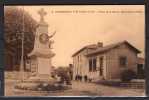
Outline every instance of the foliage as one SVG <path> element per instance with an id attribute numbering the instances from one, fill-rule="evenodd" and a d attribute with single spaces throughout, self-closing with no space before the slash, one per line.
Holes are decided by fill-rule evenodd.
<path id="1" fill-rule="evenodd" d="M 13 35 L 15 38 L 15 35 L 22 33 L 23 29 L 22 31 L 23 25 L 23 13 L 24 15 L 24 26 L 25 38 L 33 38 L 34 35 L 33 34 L 35 31 L 37 23 L 36 22 L 27 12 L 22 10 L 22 9 L 14 7 L 6 7 L 4 13 L 4 26 L 5 38 L 9 38 L 11 35 L 13 39 Z"/>
<path id="2" fill-rule="evenodd" d="M 36 89 L 36 90 L 41 91 L 51 91 L 64 90 L 68 89 L 68 87 L 60 85 L 49 84 L 41 83 L 43 84 L 39 84 Z"/>
<path id="3" fill-rule="evenodd" d="M 121 76 L 121 81 L 124 82 L 129 82 L 133 79 L 136 78 L 136 73 L 132 70 L 129 69 L 122 71 Z"/>
<path id="4" fill-rule="evenodd" d="M 24 59 L 26 58 L 28 53 L 33 49 L 34 39 L 34 34 L 36 29 L 37 23 L 28 13 L 28 12 L 25 11 L 20 8 L 11 6 L 12 7 L 7 7 L 9 6 L 5 7 L 4 14 L 4 31 L 5 47 L 6 51 L 14 52 L 13 53 L 13 55 L 16 55 L 14 56 L 19 58 L 14 60 L 17 60 L 15 61 L 16 63 L 14 64 L 18 64 L 20 62 L 21 54 L 21 43 L 22 43 L 21 41 L 23 29 L 23 13 L 24 15 Z M 7 60 L 7 57 L 6 58 Z"/>
<path id="5" fill-rule="evenodd" d="M 71 74 L 70 76 L 69 68 L 62 67 L 58 67 L 60 68 L 57 68 L 56 72 L 57 76 L 59 76 L 61 80 L 60 83 L 62 83 L 66 82 L 66 84 L 71 84 Z"/>

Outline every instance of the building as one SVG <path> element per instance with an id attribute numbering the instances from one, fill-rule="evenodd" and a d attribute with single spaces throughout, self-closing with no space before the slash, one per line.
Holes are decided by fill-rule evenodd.
<path id="1" fill-rule="evenodd" d="M 73 59 L 73 67 L 74 65 L 73 72 L 73 79 L 76 79 L 78 76 L 82 78 L 82 79 L 86 77 L 89 79 L 93 80 L 100 79 L 104 79 L 108 80 L 113 79 L 119 79 L 121 71 L 125 69 L 131 69 L 136 72 L 137 72 L 137 63 L 138 59 L 137 54 L 141 52 L 127 41 L 123 41 L 117 43 L 105 46 L 102 45 L 104 44 L 100 42 L 96 44 L 88 45 L 84 47 L 72 55 Z"/>
<path id="2" fill-rule="evenodd" d="M 137 70 L 137 76 L 140 80 L 141 79 L 145 78 L 145 62 L 144 58 L 138 57 L 138 61 Z"/>

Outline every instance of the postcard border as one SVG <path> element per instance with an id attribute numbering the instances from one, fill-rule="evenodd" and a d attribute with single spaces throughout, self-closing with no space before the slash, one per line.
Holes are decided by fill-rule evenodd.
<path id="1" fill-rule="evenodd" d="M 33 0 L 5 0 L 0 6 L 0 96 L 2 96 L 2 98 L 17 99 L 23 98 L 24 99 L 31 99 L 29 100 L 36 99 L 48 99 L 49 97 L 3 97 L 4 95 L 4 60 L 4 37 L 3 39 L 4 32 L 3 28 L 4 18 L 3 19 L 4 10 L 3 6 L 6 5 L 145 5 L 145 13 L 146 11 L 145 18 L 145 53 L 145 58 L 146 56 L 145 62 L 145 66 L 146 84 L 146 96 L 149 96 L 149 61 L 149 26 L 149 9 L 149 5 L 148 0 L 144 1 L 145 0 L 131 0 L 133 1 L 127 0 L 105 0 L 101 1 L 95 0 L 85 0 L 81 1 L 77 0 L 64 0 L 63 2 L 60 0 L 50 0 L 52 1 L 46 0 L 37 0 L 39 1 Z M 109 98 L 115 100 L 116 98 L 119 99 L 130 99 L 132 100 L 137 98 L 138 99 L 146 99 L 146 97 L 117 97 L 84 97 L 82 98 L 81 96 L 81 99 L 95 99 L 97 98 L 103 100 L 108 100 Z M 52 99 L 66 99 L 65 97 L 50 97 L 51 100 Z M 73 97 L 68 98 L 68 96 L 67 99 L 76 99 L 74 98 L 79 99 L 80 97 Z"/>

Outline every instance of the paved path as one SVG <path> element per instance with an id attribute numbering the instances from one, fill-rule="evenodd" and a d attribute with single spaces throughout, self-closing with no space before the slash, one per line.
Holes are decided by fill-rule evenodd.
<path id="1" fill-rule="evenodd" d="M 19 96 L 17 95 L 22 96 L 144 96 L 144 90 L 142 89 L 129 89 L 119 88 L 107 86 L 91 83 L 78 82 L 74 81 L 72 83 L 72 89 L 62 91 L 52 92 L 53 93 L 49 92 L 41 92 L 25 91 L 17 91 L 13 88 L 16 82 L 11 80 L 7 80 L 6 83 L 6 87 L 5 92 L 7 96 Z"/>

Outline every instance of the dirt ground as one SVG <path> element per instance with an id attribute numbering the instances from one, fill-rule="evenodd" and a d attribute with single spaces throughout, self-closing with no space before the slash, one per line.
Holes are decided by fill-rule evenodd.
<path id="1" fill-rule="evenodd" d="M 145 96 L 145 90 L 143 89 L 130 89 L 114 87 L 101 85 L 101 84 L 90 83 L 80 82 L 72 81 L 72 85 L 71 87 L 73 88 L 66 90 L 62 91 L 50 92 L 46 92 L 40 91 L 40 92 L 35 91 L 23 90 L 18 90 L 14 89 L 14 86 L 16 82 L 15 80 L 7 80 L 9 79 L 5 80 L 5 96 Z"/>

